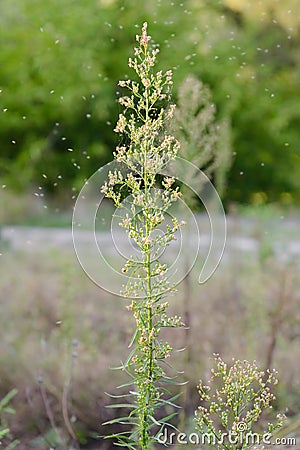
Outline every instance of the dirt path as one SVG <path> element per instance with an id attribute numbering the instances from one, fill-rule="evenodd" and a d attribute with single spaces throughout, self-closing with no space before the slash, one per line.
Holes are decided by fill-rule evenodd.
<path id="1" fill-rule="evenodd" d="M 225 256 L 234 252 L 256 254 L 267 247 L 280 259 L 296 259 L 300 261 L 300 224 L 295 221 L 276 226 L 261 228 L 259 229 L 248 220 L 234 220 L 230 218 L 227 222 L 228 229 Z M 0 241 L 2 252 L 5 247 L 14 250 L 18 250 L 31 252 L 39 250 L 46 250 L 52 248 L 58 248 L 73 251 L 73 247 L 72 232 L 71 228 L 52 228 L 17 226 L 3 226 L 0 230 Z M 101 249 L 110 253 L 116 251 L 111 244 L 111 233 L 107 231 L 96 233 L 97 242 Z M 79 230 L 76 235 L 80 240 L 82 244 L 86 246 L 87 250 L 95 245 L 93 233 L 83 230 Z M 209 230 L 203 226 L 200 218 L 199 222 L 200 238 L 202 248 L 207 248 L 210 244 L 210 239 Z M 125 249 L 128 244 L 121 231 L 117 231 L 115 235 L 118 242 L 121 242 Z"/>

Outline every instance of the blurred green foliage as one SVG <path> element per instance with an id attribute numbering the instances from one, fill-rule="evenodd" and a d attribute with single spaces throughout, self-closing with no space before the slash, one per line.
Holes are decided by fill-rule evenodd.
<path id="1" fill-rule="evenodd" d="M 233 163 L 227 183 L 226 202 L 245 202 L 263 203 L 269 201 L 292 203 L 299 200 L 300 176 L 299 141 L 300 118 L 299 51 L 300 37 L 296 11 L 292 15 L 294 19 L 293 27 L 274 18 L 288 16 L 288 2 L 280 2 L 282 9 L 274 15 L 271 8 L 252 15 L 247 8 L 230 9 L 230 4 L 238 5 L 240 1 L 198 0 L 150 0 L 138 6 L 136 0 L 87 0 L 83 3 L 73 0 L 53 0 L 49 3 L 38 0 L 2 0 L 0 4 L 0 143 L 0 182 L 17 190 L 39 185 L 49 193 L 67 193 L 68 199 L 97 168 L 112 159 L 112 153 L 118 141 L 112 130 L 119 112 L 117 81 L 128 75 L 127 62 L 135 35 L 143 22 L 148 20 L 150 33 L 162 48 L 159 59 L 162 69 L 174 68 L 174 101 L 182 80 L 191 73 L 210 87 L 213 101 L 217 107 L 218 120 L 228 120 L 232 128 Z"/>

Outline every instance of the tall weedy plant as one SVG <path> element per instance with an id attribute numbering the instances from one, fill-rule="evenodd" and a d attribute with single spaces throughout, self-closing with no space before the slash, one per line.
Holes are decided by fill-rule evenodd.
<path id="1" fill-rule="evenodd" d="M 120 217 L 119 225 L 124 228 L 138 249 L 138 254 L 127 260 L 121 272 L 128 274 L 128 281 L 122 294 L 132 300 L 128 308 L 133 314 L 137 326 L 131 341 L 132 351 L 121 368 L 129 374 L 130 381 L 122 387 L 134 385 L 135 388 L 125 395 L 128 403 L 111 406 L 128 407 L 132 410 L 126 417 L 118 418 L 106 423 L 113 424 L 128 424 L 129 429 L 110 436 L 117 439 L 118 444 L 133 449 L 139 448 L 147 450 L 155 440 L 158 434 L 175 413 L 163 418 L 157 418 L 157 409 L 172 404 L 175 399 L 166 387 L 169 383 L 177 384 L 166 372 L 167 361 L 172 350 L 171 346 L 161 338 L 161 328 L 183 326 L 180 317 L 168 317 L 166 313 L 168 303 L 164 298 L 174 290 L 168 280 L 168 265 L 161 263 L 159 256 L 175 237 L 175 233 L 185 222 L 179 223 L 177 219 L 167 220 L 167 212 L 170 207 L 180 196 L 179 188 L 174 186 L 174 178 L 166 176 L 157 177 L 162 168 L 171 160 L 175 158 L 179 148 L 179 142 L 166 132 L 166 122 L 171 120 L 176 106 L 171 104 L 165 108 L 160 105 L 168 104 L 172 82 L 172 70 L 154 72 L 158 49 L 150 45 L 151 37 L 147 35 L 147 23 L 143 24 L 141 36 L 136 36 L 138 45 L 134 50 L 134 58 L 129 58 L 129 67 L 135 71 L 139 81 L 120 81 L 119 86 L 127 89 L 129 94 L 118 99 L 124 110 L 120 115 L 115 130 L 122 138 L 122 144 L 115 149 L 114 158 L 125 170 L 110 172 L 108 179 L 102 187 L 102 192 L 114 202 Z M 157 232 L 158 227 L 164 232 Z"/>

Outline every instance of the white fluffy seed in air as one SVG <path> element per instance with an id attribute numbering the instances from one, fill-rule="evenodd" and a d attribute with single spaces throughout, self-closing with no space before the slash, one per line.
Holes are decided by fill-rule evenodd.
<path id="1" fill-rule="evenodd" d="M 66 149 L 70 152 L 73 152 L 73 149 L 71 148 Z"/>
<path id="2" fill-rule="evenodd" d="M 91 118 L 91 114 L 86 114 L 86 118 L 90 119 Z"/>
<path id="3" fill-rule="evenodd" d="M 46 174 L 42 174 L 43 178 L 45 178 L 46 180 L 47 176 Z"/>

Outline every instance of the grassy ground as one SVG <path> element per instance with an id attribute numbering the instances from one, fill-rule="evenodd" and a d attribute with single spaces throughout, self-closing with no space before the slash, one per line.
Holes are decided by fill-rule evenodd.
<path id="1" fill-rule="evenodd" d="M 1 256 L 0 300 L 1 304 L 0 327 L 0 397 L 15 386 L 19 391 L 13 402 L 17 414 L 9 418 L 13 435 L 22 441 L 20 448 L 44 450 L 54 446 L 56 433 L 67 442 L 75 430 L 83 448 L 94 441 L 95 448 L 105 448 L 103 440 L 95 441 L 95 436 L 110 432 L 100 424 L 115 415 L 115 411 L 104 407 L 111 402 L 104 392 L 115 392 L 115 387 L 127 379 L 122 372 L 110 370 L 127 356 L 133 325 L 124 300 L 111 295 L 94 285 L 81 269 L 72 250 L 57 248 L 27 252 L 10 250 L 8 245 Z M 299 259 L 293 257 L 288 260 L 278 258 L 273 247 L 277 245 L 281 234 L 277 229 L 266 237 L 266 222 L 252 224 L 247 233 L 257 240 L 258 252 L 243 252 L 233 246 L 237 228 L 242 224 L 233 220 L 230 224 L 228 249 L 223 262 L 212 279 L 204 285 L 198 285 L 197 280 L 200 267 L 196 267 L 191 276 L 191 321 L 190 325 L 191 361 L 186 366 L 184 352 L 174 354 L 173 363 L 179 369 L 184 368 L 190 381 L 191 392 L 190 409 L 195 409 L 198 403 L 196 385 L 199 379 L 207 377 L 211 364 L 210 358 L 213 352 L 219 352 L 225 360 L 230 361 L 232 357 L 252 360 L 256 359 L 261 367 L 275 367 L 279 372 L 276 409 L 286 411 L 293 422 L 300 414 L 299 342 L 300 301 Z M 171 307 L 178 314 L 184 313 L 184 284 L 180 284 L 176 295 L 170 299 Z M 167 336 L 174 347 L 180 348 L 185 344 L 183 331 L 179 330 Z M 57 446 L 63 450 L 69 447 Z M 109 277 L 109 272 L 102 276 Z"/>

